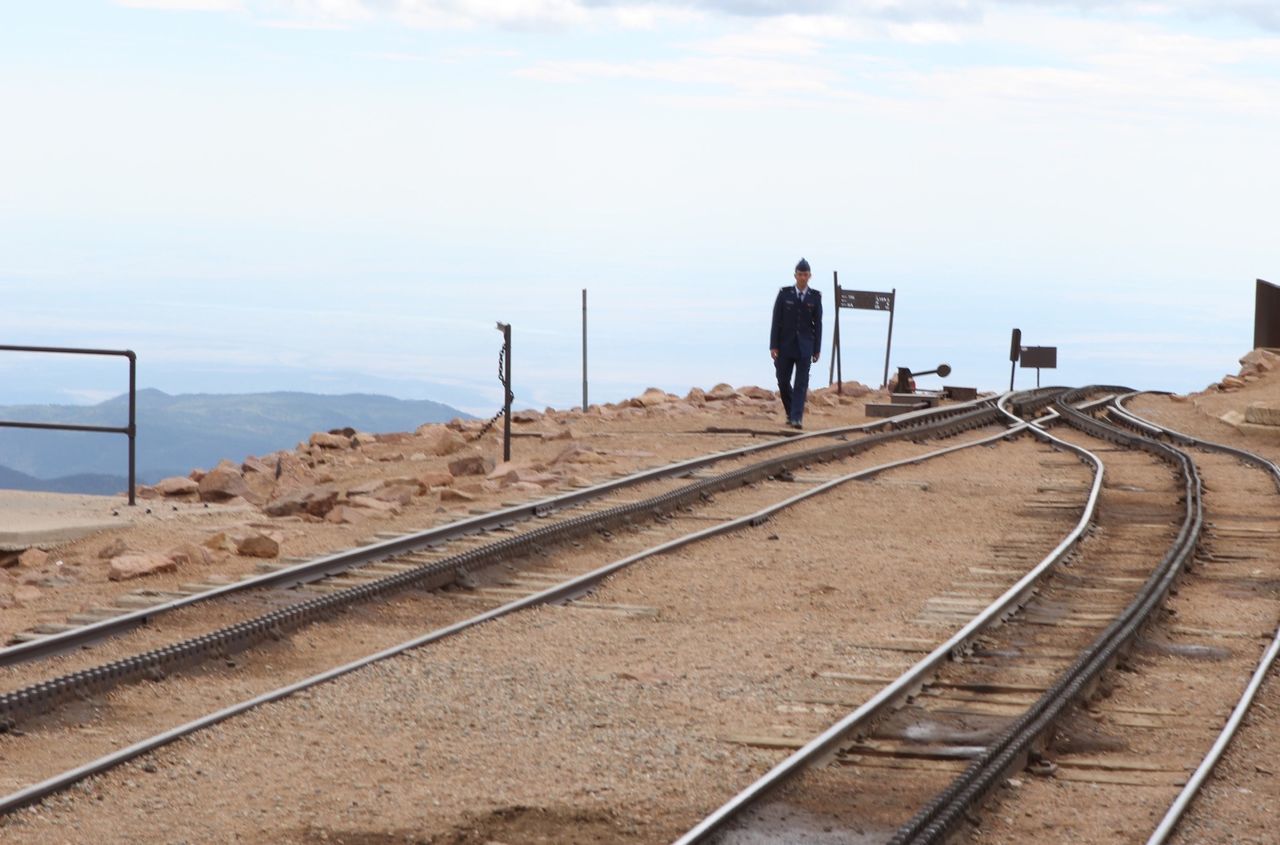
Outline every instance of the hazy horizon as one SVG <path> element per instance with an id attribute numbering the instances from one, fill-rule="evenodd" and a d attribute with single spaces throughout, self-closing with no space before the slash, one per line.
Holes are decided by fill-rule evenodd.
<path id="1" fill-rule="evenodd" d="M 0 15 L 0 100 L 8 129 L 0 139 L 0 282 L 6 294 L 0 334 L 8 344 L 135 348 L 140 384 L 173 393 L 293 390 L 434 399 L 486 418 L 498 405 L 496 320 L 513 324 L 517 407 L 580 404 L 581 289 L 590 290 L 590 400 L 616 401 L 653 385 L 677 393 L 722 382 L 773 386 L 766 336 L 773 295 L 803 255 L 828 301 L 824 345 L 813 383 L 828 381 L 833 270 L 846 288 L 899 292 L 891 366 L 954 367 L 949 383 L 996 390 L 1009 386 L 1008 332 L 1018 326 L 1026 344 L 1059 346 L 1059 369 L 1041 374 L 1044 384 L 1114 383 L 1188 393 L 1234 371 L 1251 344 L 1254 279 L 1280 280 L 1274 148 L 1280 133 L 1280 15 L 1255 3 L 962 0 L 825 0 L 797 5 L 731 0 L 531 0 L 519 4 L 418 0 L 389 4 L 358 0 L 73 0 L 59 4 L 10 4 Z M 93 401 L 128 388 L 122 361 L 76 362 L 0 353 L 0 403 Z M 844 378 L 879 385 L 884 367 L 885 314 L 843 311 Z"/>

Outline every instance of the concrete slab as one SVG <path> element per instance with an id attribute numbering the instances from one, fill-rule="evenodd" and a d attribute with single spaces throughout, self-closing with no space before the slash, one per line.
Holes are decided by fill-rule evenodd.
<path id="1" fill-rule="evenodd" d="M 129 508 L 124 497 L 50 493 L 9 490 L 0 490 L 0 552 L 19 551 L 34 547 L 51 547 L 76 540 L 102 531 L 129 525 L 138 514 L 145 512 L 143 507 Z"/>

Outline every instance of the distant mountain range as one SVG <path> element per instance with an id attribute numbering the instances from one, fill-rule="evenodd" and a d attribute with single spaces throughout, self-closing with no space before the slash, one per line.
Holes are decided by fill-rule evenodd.
<path id="1" fill-rule="evenodd" d="M 291 447 L 314 432 L 348 427 L 369 432 L 411 431 L 421 424 L 471 416 L 445 404 L 426 400 L 404 400 L 373 394 L 325 395 L 299 392 L 170 395 L 155 389 L 143 389 L 137 393 L 137 471 L 139 483 L 152 483 L 163 477 L 186 474 L 194 467 L 210 468 L 223 458 L 235 461 Z M 127 485 L 127 439 L 125 435 L 0 428 L 0 488 L 65 492 L 116 493 Z M 124 427 L 128 420 L 128 394 L 91 406 L 61 405 L 0 406 L 0 420 Z"/>

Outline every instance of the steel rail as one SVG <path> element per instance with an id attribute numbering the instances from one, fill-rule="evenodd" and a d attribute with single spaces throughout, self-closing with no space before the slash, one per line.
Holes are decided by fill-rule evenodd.
<path id="1" fill-rule="evenodd" d="M 1085 462 L 1092 465 L 1094 477 L 1083 511 L 1076 525 L 1050 553 L 1007 590 L 948 639 L 859 707 L 772 768 L 676 840 L 672 845 L 693 845 L 707 841 L 748 807 L 797 774 L 827 757 L 854 732 L 869 725 L 886 712 L 916 692 L 937 669 L 958 654 L 977 636 L 1002 620 L 1027 601 L 1037 588 L 1044 575 L 1069 555 L 1091 525 L 1101 491 L 1105 469 L 1102 460 L 1091 452 L 1062 440 L 1040 428 L 1040 424 L 1058 416 L 1051 410 L 1049 418 L 1033 421 L 1022 420 L 1005 406 L 1015 394 L 1007 393 L 998 400 L 996 408 L 1014 424 L 1001 438 L 1025 431 L 1075 453 Z"/>
<path id="2" fill-rule="evenodd" d="M 723 473 L 646 499 L 579 516 L 481 546 L 404 571 L 260 615 L 181 642 L 0 694 L 0 729 L 11 728 L 24 719 L 49 712 L 67 701 L 106 691 L 120 685 L 168 673 L 209 659 L 245 650 L 262 641 L 282 637 L 284 633 L 328 617 L 345 608 L 412 588 L 433 588 L 449 583 L 461 572 L 490 565 L 543 544 L 562 542 L 587 533 L 627 524 L 638 518 L 665 513 L 720 491 L 756 481 L 797 466 L 847 457 L 882 443 L 924 433 L 947 436 L 996 421 L 997 409 L 979 407 L 943 420 L 900 431 L 880 432 L 860 439 L 789 453 Z"/>
<path id="3" fill-rule="evenodd" d="M 1161 845 L 1168 840 L 1237 733 L 1257 694 L 1280 653 L 1280 627 L 1265 650 L 1232 712 L 1211 747 L 1168 809 L 1147 841 L 1147 845 Z M 1116 416 L 1122 421 L 1145 430 L 1154 430 L 1185 444 L 1232 455 L 1257 466 L 1270 474 L 1280 491 L 1280 466 L 1256 453 L 1185 434 L 1155 423 L 1127 409 L 1124 403 L 1139 393 L 1135 392 L 1119 397 L 1116 403 Z"/>
<path id="4" fill-rule="evenodd" d="M 1202 488 L 1195 464 L 1185 453 L 1149 438 L 1133 434 L 1096 420 L 1068 404 L 1086 392 L 1078 389 L 1059 396 L 1053 403 L 1065 422 L 1087 434 L 1125 446 L 1139 448 L 1171 463 L 1182 474 L 1185 516 L 1173 544 L 1125 610 L 1099 634 L 1067 671 L 1022 715 L 993 742 L 945 790 L 898 830 L 890 842 L 894 845 L 944 842 L 970 809 L 985 797 L 1029 752 L 1035 741 L 1049 732 L 1071 702 L 1082 696 L 1132 639 L 1163 600 L 1195 550 L 1203 527 Z"/>
<path id="5" fill-rule="evenodd" d="M 15 665 L 59 653 L 127 632 L 171 611 L 249 589 L 288 588 L 391 557 L 421 551 L 459 537 L 474 534 L 522 520 L 545 516 L 638 484 L 685 475 L 713 464 L 817 438 L 838 437 L 853 433 L 881 429 L 898 430 L 960 415 L 994 402 L 989 398 L 939 408 L 916 411 L 869 423 L 839 427 L 785 437 L 694 458 L 646 470 L 579 490 L 514 506 L 385 541 L 313 559 L 275 571 L 172 600 L 20 644 L 0 648 L 0 667 Z"/>
<path id="6" fill-rule="evenodd" d="M 587 592 L 610 575 L 644 560 L 708 538 L 743 528 L 762 524 L 778 512 L 849 482 L 869 478 L 895 468 L 917 464 L 962 450 L 1011 438 L 1030 424 L 1024 423 L 994 435 L 947 447 L 925 454 L 886 463 L 848 473 L 758 510 L 682 536 L 612 562 L 559 584 L 356 660 L 221 709 L 73 768 L 0 798 L 0 816 L 56 793 L 85 778 L 105 771 L 181 738 L 250 710 L 425 645 L 439 641 L 486 622 L 535 606 L 569 600 Z"/>

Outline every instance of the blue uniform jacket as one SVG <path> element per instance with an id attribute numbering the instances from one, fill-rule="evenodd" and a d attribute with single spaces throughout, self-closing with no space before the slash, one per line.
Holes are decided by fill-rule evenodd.
<path id="1" fill-rule="evenodd" d="M 820 292 L 811 287 L 807 289 L 802 303 L 795 286 L 785 286 L 780 289 L 774 304 L 769 349 L 780 349 L 780 355 L 792 357 L 811 357 L 820 350 L 822 335 L 822 305 Z"/>

